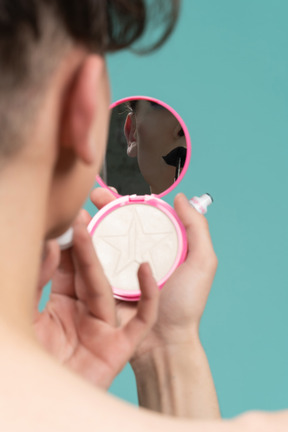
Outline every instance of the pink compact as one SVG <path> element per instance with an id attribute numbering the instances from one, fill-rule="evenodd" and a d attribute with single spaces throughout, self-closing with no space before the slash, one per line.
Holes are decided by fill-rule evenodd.
<path id="1" fill-rule="evenodd" d="M 141 295 L 137 275 L 139 264 L 148 261 L 160 289 L 175 270 L 185 259 L 187 252 L 187 243 L 185 230 L 174 209 L 160 198 L 176 187 L 183 177 L 188 167 L 191 155 L 191 144 L 188 131 L 182 119 L 170 106 L 156 99 L 145 97 L 130 97 L 114 103 L 111 107 L 112 111 L 107 151 L 101 175 L 97 180 L 101 186 L 110 188 L 117 199 L 104 207 L 94 216 L 88 227 L 96 251 L 108 279 L 112 287 L 115 298 L 128 301 L 138 301 Z"/>

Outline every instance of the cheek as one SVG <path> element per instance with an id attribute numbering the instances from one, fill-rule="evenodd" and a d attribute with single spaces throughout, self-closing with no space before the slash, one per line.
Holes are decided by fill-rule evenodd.
<path id="1" fill-rule="evenodd" d="M 47 219 L 46 228 L 47 238 L 54 238 L 61 235 L 70 227 L 78 213 L 88 197 L 90 191 L 93 186 L 95 179 L 95 169 L 80 164 L 74 167 L 69 174 L 64 177 L 56 178 L 53 183 L 51 190 L 50 201 L 47 210 Z"/>
<path id="2" fill-rule="evenodd" d="M 96 113 L 96 117 L 93 130 L 95 159 L 93 164 L 94 178 L 99 173 L 102 167 L 106 151 L 107 146 L 111 112 L 110 109 L 110 88 L 107 74 L 106 74 L 103 81 L 102 88 L 102 93 L 98 96 L 99 100 L 98 109 Z"/>
<path id="3" fill-rule="evenodd" d="M 163 127 L 163 122 L 158 122 L 155 120 L 148 122 L 141 122 L 137 128 L 138 130 L 138 135 L 139 143 L 141 147 L 141 151 L 157 152 L 157 149 L 159 149 L 161 142 L 166 139 L 167 131 Z"/>
<path id="4" fill-rule="evenodd" d="M 174 131 L 177 125 L 176 119 L 171 115 L 166 115 L 163 113 L 155 113 L 155 115 L 146 121 L 140 121 L 137 126 L 139 143 L 141 147 L 141 152 L 151 152 L 156 155 L 157 154 L 162 155 L 166 154 L 166 150 L 172 148 L 174 141 Z"/>

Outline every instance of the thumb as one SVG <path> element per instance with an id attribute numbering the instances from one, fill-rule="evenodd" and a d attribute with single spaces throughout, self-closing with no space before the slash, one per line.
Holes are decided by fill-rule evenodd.
<path id="1" fill-rule="evenodd" d="M 174 203 L 175 210 L 183 224 L 186 231 L 188 243 L 188 253 L 186 261 L 189 264 L 197 265 L 201 264 L 210 265 L 217 267 L 217 258 L 214 251 L 211 238 L 207 219 L 196 210 L 193 207 L 183 193 L 176 195 Z"/>

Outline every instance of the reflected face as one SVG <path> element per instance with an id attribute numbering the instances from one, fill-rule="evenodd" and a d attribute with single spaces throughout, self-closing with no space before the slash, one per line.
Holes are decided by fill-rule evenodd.
<path id="1" fill-rule="evenodd" d="M 162 106 L 152 101 L 146 100 L 138 100 L 126 120 L 125 127 L 125 133 L 128 145 L 127 150 L 127 154 L 132 157 L 137 157 L 140 170 L 145 180 L 149 185 L 152 193 L 158 194 L 169 188 L 175 182 L 176 165 L 178 165 L 181 171 L 179 160 L 177 161 L 177 155 L 179 155 L 179 148 L 186 148 L 186 140 L 181 125 L 172 113 Z"/>

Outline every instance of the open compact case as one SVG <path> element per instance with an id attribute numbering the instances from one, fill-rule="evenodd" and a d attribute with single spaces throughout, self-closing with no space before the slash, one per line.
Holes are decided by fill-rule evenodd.
<path id="1" fill-rule="evenodd" d="M 187 253 L 187 242 L 185 229 L 173 208 L 161 199 L 178 185 L 187 171 L 191 155 L 191 143 L 188 131 L 181 117 L 168 105 L 158 100 L 147 97 L 132 97 L 120 100 L 111 106 L 112 111 L 107 151 L 101 174 L 97 179 L 100 186 L 110 189 L 115 199 L 99 211 L 93 218 L 88 227 L 97 254 L 113 290 L 115 298 L 128 301 L 138 301 L 141 295 L 137 274 L 140 264 L 148 261 L 160 289 L 177 267 L 185 260 Z M 193 197 L 189 203 L 200 213 L 205 214 L 213 200 L 209 194 L 205 194 L 200 197 Z M 73 246 L 73 229 L 71 228 L 56 240 L 62 251 Z"/>
<path id="2" fill-rule="evenodd" d="M 93 243 L 106 275 L 113 289 L 114 296 L 119 299 L 129 301 L 138 301 L 141 295 L 137 275 L 139 264 L 148 261 L 160 289 L 174 271 L 185 259 L 187 252 L 187 243 L 185 230 L 174 209 L 161 199 L 178 185 L 187 170 L 191 155 L 191 143 L 187 128 L 180 116 L 168 105 L 156 99 L 145 97 L 132 97 L 118 101 L 111 106 L 111 117 L 108 146 L 103 168 L 97 180 L 102 187 L 110 188 L 116 199 L 99 211 L 93 218 L 88 227 Z"/>

